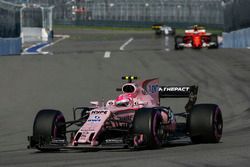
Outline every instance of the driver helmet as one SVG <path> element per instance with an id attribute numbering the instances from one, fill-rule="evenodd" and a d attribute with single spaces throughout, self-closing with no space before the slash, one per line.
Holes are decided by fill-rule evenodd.
<path id="1" fill-rule="evenodd" d="M 194 31 L 198 31 L 198 25 L 194 25 Z"/>
<path id="2" fill-rule="evenodd" d="M 126 107 L 130 105 L 132 101 L 132 94 L 130 93 L 125 93 L 127 94 L 123 94 L 119 96 L 115 99 L 115 105 L 118 107 Z"/>

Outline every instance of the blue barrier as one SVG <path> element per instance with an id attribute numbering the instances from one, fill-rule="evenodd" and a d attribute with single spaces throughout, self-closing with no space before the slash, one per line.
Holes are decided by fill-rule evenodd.
<path id="1" fill-rule="evenodd" d="M 245 48 L 250 47 L 250 28 L 245 28 L 247 29 L 236 30 L 238 31 L 233 31 L 229 33 L 224 33 L 222 34 L 223 38 L 223 43 L 222 47 L 225 48 Z"/>
<path id="2" fill-rule="evenodd" d="M 22 45 L 21 38 L 0 38 L 0 56 L 7 55 L 18 55 L 20 54 L 22 49 Z"/>

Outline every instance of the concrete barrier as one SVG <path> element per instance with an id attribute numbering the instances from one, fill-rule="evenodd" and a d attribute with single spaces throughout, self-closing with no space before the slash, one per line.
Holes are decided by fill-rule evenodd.
<path id="1" fill-rule="evenodd" d="M 19 55 L 21 53 L 22 47 L 21 38 L 0 38 L 0 56 L 7 55 Z"/>
<path id="2" fill-rule="evenodd" d="M 250 46 L 250 28 L 245 28 L 247 29 L 236 30 L 238 31 L 233 31 L 229 33 L 224 33 L 222 34 L 223 38 L 223 43 L 222 47 L 225 48 L 249 48 Z"/>

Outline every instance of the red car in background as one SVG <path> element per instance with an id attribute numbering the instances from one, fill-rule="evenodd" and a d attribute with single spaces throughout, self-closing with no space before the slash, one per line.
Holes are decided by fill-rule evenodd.
<path id="1" fill-rule="evenodd" d="M 175 36 L 175 49 L 177 50 L 185 48 L 192 48 L 196 49 L 207 48 L 218 48 L 218 36 L 214 34 L 208 33 L 206 31 L 204 27 L 200 27 L 196 25 L 193 26 L 189 28 L 190 29 L 185 30 L 185 34 L 184 36 L 180 36 L 180 35 Z"/>

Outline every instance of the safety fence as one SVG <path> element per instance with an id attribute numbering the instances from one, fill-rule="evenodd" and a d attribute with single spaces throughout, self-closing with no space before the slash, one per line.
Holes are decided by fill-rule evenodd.
<path id="1" fill-rule="evenodd" d="M 54 6 L 53 15 L 54 20 L 58 23 L 65 24 L 71 23 L 72 24 L 91 24 L 90 21 L 99 25 L 98 23 L 107 21 L 108 23 L 112 22 L 117 25 L 122 25 L 121 22 L 131 22 L 134 26 L 137 22 L 137 26 L 147 26 L 147 22 L 163 22 L 171 25 L 182 26 L 188 24 L 190 25 L 195 24 L 201 24 L 207 26 L 224 29 L 227 32 L 248 27 L 250 27 L 250 5 L 249 0 L 8 0 L 17 3 L 22 3 L 27 2 L 31 4 L 40 4 L 43 6 Z"/>
<path id="2" fill-rule="evenodd" d="M 19 37 L 20 35 L 20 6 L 7 2 L 0 0 L 0 37 L 8 38 L 9 37 L 13 38 L 15 37 Z"/>
<path id="3" fill-rule="evenodd" d="M 76 24 L 85 24 L 90 22 L 99 23 L 98 21 L 117 22 L 117 23 L 124 22 L 131 22 L 136 23 L 140 26 L 146 26 L 148 22 L 162 22 L 166 23 L 170 25 L 176 25 L 178 26 L 196 24 L 209 25 L 215 27 L 223 27 L 224 21 L 223 8 L 221 4 L 221 0 L 173 0 L 108 0 L 81 0 L 77 1 L 70 1 L 70 3 L 65 3 L 64 8 L 66 10 L 60 12 L 65 12 L 61 14 L 61 18 L 56 18 L 57 21 L 64 22 L 75 21 Z M 57 14 L 58 11 L 54 10 Z"/>
<path id="4" fill-rule="evenodd" d="M 250 48 L 250 28 L 245 28 L 247 29 L 236 30 L 238 31 L 233 31 L 229 33 L 223 33 L 223 43 L 222 47 L 225 48 Z"/>
<path id="5" fill-rule="evenodd" d="M 245 28 L 250 27 L 250 1 L 248 0 L 222 0 L 222 4 L 224 12 L 224 30 L 228 32 L 235 30 L 241 29 Z"/>

